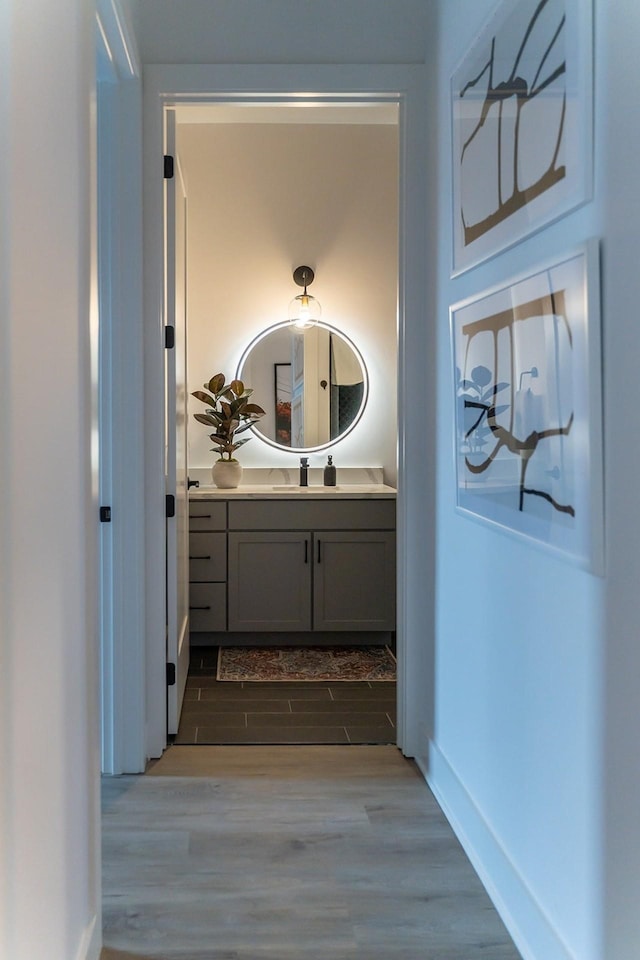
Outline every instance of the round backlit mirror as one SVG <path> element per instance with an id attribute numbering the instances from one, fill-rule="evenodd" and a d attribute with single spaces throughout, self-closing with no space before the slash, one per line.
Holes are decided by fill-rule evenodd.
<path id="1" fill-rule="evenodd" d="M 320 323 L 304 331 L 296 330 L 288 321 L 268 328 L 249 344 L 238 365 L 237 377 L 254 390 L 252 399 L 266 410 L 266 414 L 252 429 L 266 442 L 279 448 L 297 451 L 313 451 L 329 446 L 352 430 L 363 413 L 368 393 L 368 379 L 365 365 L 357 348 L 346 336 L 327 324 Z"/>

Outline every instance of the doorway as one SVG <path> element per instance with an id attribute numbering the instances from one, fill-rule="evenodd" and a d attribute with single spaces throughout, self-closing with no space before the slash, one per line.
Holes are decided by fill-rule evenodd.
<path id="1" fill-rule="evenodd" d="M 268 410 L 274 386 L 274 360 L 290 360 L 290 346 L 280 343 L 282 319 L 295 289 L 291 275 L 298 260 L 315 264 L 314 290 L 323 304 L 323 320 L 351 342 L 369 373 L 369 398 L 356 430 L 329 447 L 345 483 L 345 466 L 376 469 L 387 485 L 396 487 L 396 405 L 398 262 L 398 103 L 332 104 L 328 103 L 181 104 L 168 109 L 168 130 L 176 117 L 176 176 L 183 177 L 187 192 L 188 304 L 188 394 L 222 370 L 228 382 L 234 376 L 248 343 L 269 345 L 257 368 L 257 350 L 250 371 L 252 398 Z M 276 697 L 253 685 L 251 696 L 244 692 L 232 704 L 226 684 L 223 716 L 217 716 L 218 734 L 234 741 L 245 735 L 230 729 L 230 708 L 247 699 L 245 715 L 254 719 L 264 714 L 254 697 L 264 695 L 272 730 L 284 735 L 284 716 L 278 724 L 278 711 L 310 705 L 297 699 L 320 698 L 308 724 L 287 724 L 293 735 L 322 738 L 314 742 L 359 742 L 363 737 L 396 742 L 394 684 L 363 681 L 356 685 L 291 687 L 289 699 L 281 686 Z M 192 672 L 183 713 L 189 716 L 178 732 L 178 742 L 213 742 L 214 693 L 221 691 L 210 668 L 217 655 L 210 649 L 192 650 Z M 327 457 L 315 447 L 329 445 L 314 431 L 306 430 L 306 449 L 295 451 L 256 435 L 240 456 L 247 477 L 261 470 L 295 467 L 302 451 L 315 467 Z M 202 412 L 202 405 L 192 400 L 189 407 L 189 477 L 210 484 L 210 431 L 194 422 L 192 414 Z M 339 729 L 319 712 L 335 699 L 343 705 L 333 710 Z M 197 631 L 192 638 L 198 644 L 212 642 L 209 634 Z M 345 634 L 336 633 L 334 643 L 347 643 Z M 382 631 L 372 639 L 384 644 Z M 200 718 L 194 735 L 192 720 Z"/>
<path id="2" fill-rule="evenodd" d="M 399 112 L 399 164 L 398 351 L 399 387 L 398 442 L 399 487 L 398 496 L 398 633 L 399 674 L 398 743 L 407 755 L 423 755 L 429 728 L 419 720 L 425 713 L 425 688 L 428 695 L 428 680 L 422 679 L 432 643 L 432 618 L 421 614 L 431 606 L 433 560 L 431 542 L 408 517 L 429 508 L 431 470 L 428 464 L 413 464 L 411 486 L 403 482 L 409 446 L 421 443 L 424 432 L 424 409 L 408 402 L 411 390 L 424 391 L 423 361 L 430 336 L 424 322 L 426 238 L 426 189 L 427 147 L 423 108 L 428 99 L 423 66 L 287 66 L 243 67 L 202 65 L 198 66 L 151 66 L 145 76 L 144 113 L 144 181 L 145 313 L 144 336 L 145 367 L 148 372 L 145 383 L 145 592 L 146 626 L 145 657 L 146 717 L 145 736 L 147 757 L 159 757 L 166 746 L 166 612 L 164 591 L 165 557 L 164 421 L 157 415 L 164 402 L 163 180 L 157 174 L 162 151 L 164 111 L 166 107 L 197 103 L 280 103 L 397 104 Z M 307 95 L 300 90 L 323 91 Z"/>

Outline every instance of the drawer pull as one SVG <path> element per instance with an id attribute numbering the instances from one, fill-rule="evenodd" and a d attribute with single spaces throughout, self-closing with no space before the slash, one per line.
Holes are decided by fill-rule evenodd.
<path id="1" fill-rule="evenodd" d="M 191 560 L 207 560 L 205 561 L 211 560 L 211 556 L 194 556 L 190 555 L 189 558 Z"/>
<path id="2" fill-rule="evenodd" d="M 208 606 L 190 606 L 189 610 L 211 610 L 211 605 L 206 605 Z"/>
<path id="3" fill-rule="evenodd" d="M 191 519 L 211 519 L 211 514 L 200 515 L 192 514 L 190 516 Z"/>

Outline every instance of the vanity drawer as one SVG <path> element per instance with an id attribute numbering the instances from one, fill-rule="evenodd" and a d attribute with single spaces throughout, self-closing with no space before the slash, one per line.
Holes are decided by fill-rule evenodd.
<path id="1" fill-rule="evenodd" d="M 226 533 L 206 532 L 190 532 L 189 539 L 189 581 L 225 581 L 227 574 Z"/>
<path id="2" fill-rule="evenodd" d="M 189 501 L 189 531 L 226 530 L 227 512 L 227 505 L 225 501 L 213 501 L 197 499 Z"/>
<path id="3" fill-rule="evenodd" d="M 190 617 L 190 632 L 205 632 L 209 631 L 220 632 L 226 630 L 226 583 L 191 583 L 189 593 Z"/>
<path id="4" fill-rule="evenodd" d="M 229 530 L 338 530 L 395 529 L 395 499 L 383 499 L 358 500 L 352 499 L 340 500 L 331 498 L 323 501 L 313 500 L 229 501 Z"/>

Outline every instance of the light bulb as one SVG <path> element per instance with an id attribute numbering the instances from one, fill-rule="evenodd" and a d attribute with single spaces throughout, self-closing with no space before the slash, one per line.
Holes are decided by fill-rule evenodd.
<path id="1" fill-rule="evenodd" d="M 306 293 L 299 295 L 292 300 L 289 307 L 289 320 L 296 328 L 304 330 L 313 326 L 319 321 L 321 314 L 321 307 L 316 298 Z"/>

